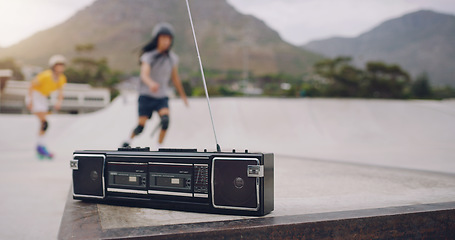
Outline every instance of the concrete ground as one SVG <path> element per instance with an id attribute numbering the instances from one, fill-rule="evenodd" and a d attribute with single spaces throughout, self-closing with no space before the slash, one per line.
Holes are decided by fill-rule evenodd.
<path id="1" fill-rule="evenodd" d="M 375 208 L 455 201 L 455 116 L 455 101 L 411 101 L 377 100 L 236 98 L 235 98 L 213 98 L 212 109 L 219 142 L 224 151 L 235 149 L 275 153 L 275 209 L 270 216 Z M 0 115 L 0 192 L 0 239 L 51 239 L 56 238 L 71 180 L 69 162 L 75 149 L 116 149 L 130 133 L 137 121 L 135 95 L 118 98 L 110 107 L 98 112 L 79 116 L 61 115 L 51 115 L 49 119 L 48 146 L 57 155 L 53 161 L 37 160 L 34 151 L 39 121 L 30 115 Z M 186 109 L 180 99 L 171 100 L 171 126 L 164 147 L 193 148 L 215 150 L 215 144 L 205 99 L 190 99 L 190 107 Z M 225 216 L 160 211 L 160 216 L 169 216 L 157 224 L 172 224 L 188 221 L 192 222 L 225 220 Z M 143 134 L 133 142 L 133 146 L 149 146 L 156 149 L 156 136 L 150 137 L 151 132 L 158 122 L 156 115 L 147 125 Z M 103 228 L 113 228 L 126 224 L 110 220 L 109 215 L 101 215 Z M 150 220 L 157 210 L 149 209 L 135 209 L 139 217 Z M 122 211 L 111 206 L 101 206 L 104 213 Z M 140 223 L 130 222 L 132 227 Z"/>

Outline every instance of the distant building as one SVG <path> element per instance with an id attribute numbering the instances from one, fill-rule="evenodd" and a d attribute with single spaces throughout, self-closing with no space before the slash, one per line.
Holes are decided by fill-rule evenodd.
<path id="1" fill-rule="evenodd" d="M 93 88 L 87 84 L 81 84 L 67 83 L 64 88 L 64 98 L 60 112 L 76 114 L 92 112 L 106 107 L 110 102 L 110 93 L 108 89 L 102 88 Z M 28 113 L 25 102 L 25 98 L 28 92 L 30 85 L 30 81 L 22 81 L 8 80 L 1 94 L 0 113 Z M 50 105 L 53 106 L 57 100 L 57 94 L 53 93 L 50 97 Z"/>
<path id="2" fill-rule="evenodd" d="M 241 90 L 244 95 L 249 96 L 259 96 L 263 94 L 263 90 L 260 88 L 256 87 L 252 84 L 251 83 L 247 83 Z"/>

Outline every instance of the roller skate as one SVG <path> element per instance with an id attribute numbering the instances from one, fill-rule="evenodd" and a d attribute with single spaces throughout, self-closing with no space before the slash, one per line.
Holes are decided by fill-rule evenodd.
<path id="1" fill-rule="evenodd" d="M 45 146 L 43 146 L 39 145 L 38 147 L 37 145 L 37 155 L 40 160 L 47 159 L 52 160 L 53 156 L 53 154 L 48 152 L 48 151 Z"/>

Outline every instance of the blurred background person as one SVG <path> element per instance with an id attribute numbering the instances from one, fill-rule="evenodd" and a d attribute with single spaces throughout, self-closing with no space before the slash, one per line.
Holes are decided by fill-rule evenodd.
<path id="1" fill-rule="evenodd" d="M 141 79 L 139 88 L 138 111 L 138 124 L 131 134 L 129 138 L 123 143 L 123 147 L 130 146 L 133 139 L 142 132 L 148 119 L 150 119 L 155 110 L 160 117 L 160 126 L 161 128 L 158 140 L 158 149 L 162 146 L 170 120 L 170 114 L 168 102 L 169 98 L 168 95 L 170 90 L 169 81 L 171 80 L 187 107 L 188 101 L 181 82 L 178 71 L 178 67 L 179 57 L 171 50 L 174 39 L 174 31 L 172 26 L 168 23 L 159 23 L 153 29 L 151 41 L 142 48 L 140 59 L 141 70 L 140 75 Z"/>
<path id="2" fill-rule="evenodd" d="M 40 122 L 40 127 L 39 131 L 36 151 L 40 158 L 52 158 L 53 154 L 49 152 L 46 146 L 45 134 L 49 126 L 47 119 L 47 115 L 49 114 L 49 104 L 48 97 L 56 90 L 58 93 L 57 101 L 54 106 L 54 110 L 60 110 L 63 99 L 63 88 L 67 81 L 66 77 L 63 73 L 65 69 L 66 60 L 64 56 L 60 55 L 55 55 L 50 58 L 49 63 L 50 69 L 44 71 L 38 74 L 32 81 L 26 99 L 27 108 L 35 115 L 37 116 Z"/>

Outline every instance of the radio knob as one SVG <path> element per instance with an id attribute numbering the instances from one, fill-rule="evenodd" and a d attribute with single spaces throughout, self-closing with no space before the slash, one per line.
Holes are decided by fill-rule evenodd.
<path id="1" fill-rule="evenodd" d="M 94 181 L 96 181 L 98 179 L 98 175 L 99 176 L 97 171 L 93 170 L 90 174 L 90 178 Z"/>
<path id="2" fill-rule="evenodd" d="M 238 177 L 234 180 L 234 186 L 239 189 L 243 188 L 244 186 L 244 180 L 242 178 Z"/>

